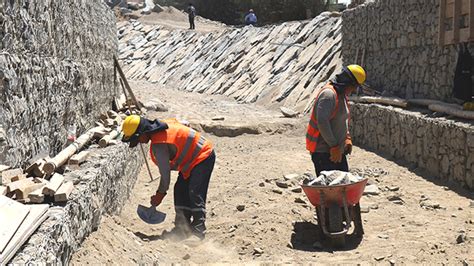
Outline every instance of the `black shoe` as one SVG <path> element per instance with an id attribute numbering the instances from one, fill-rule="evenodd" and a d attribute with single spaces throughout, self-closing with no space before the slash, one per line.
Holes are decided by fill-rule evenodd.
<path id="1" fill-rule="evenodd" d="M 168 239 L 174 241 L 181 241 L 187 239 L 189 236 L 189 231 L 184 228 L 180 227 L 175 227 L 169 231 L 164 231 L 161 236 L 162 239 Z"/>

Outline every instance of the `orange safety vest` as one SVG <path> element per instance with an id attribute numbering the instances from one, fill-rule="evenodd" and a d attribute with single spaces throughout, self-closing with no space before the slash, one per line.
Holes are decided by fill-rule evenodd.
<path id="1" fill-rule="evenodd" d="M 339 98 L 337 92 L 334 87 L 329 83 L 323 87 L 319 92 L 316 97 L 311 116 L 307 129 L 306 140 L 306 149 L 312 153 L 316 151 L 317 144 L 320 136 L 320 132 L 317 125 L 317 121 L 316 114 L 314 110 L 316 107 L 318 99 L 320 95 L 325 89 L 329 89 L 333 90 L 336 95 L 336 103 L 335 108 L 332 113 L 330 119 L 331 120 L 336 116 L 339 106 Z M 350 111 L 348 101 L 346 96 L 345 101 L 347 110 L 350 117 Z"/>
<path id="2" fill-rule="evenodd" d="M 191 172 L 194 167 L 209 157 L 213 150 L 212 145 L 209 141 L 202 137 L 200 133 L 189 127 L 185 126 L 174 120 L 164 120 L 168 125 L 168 129 L 156 133 L 151 136 L 151 145 L 160 143 L 173 144 L 177 148 L 177 152 L 174 158 L 170 162 L 172 169 L 176 169 L 181 172 L 185 180 L 189 178 Z M 152 147 L 150 145 L 150 151 L 151 157 L 154 163 L 157 164 L 157 162 L 152 151 Z"/>

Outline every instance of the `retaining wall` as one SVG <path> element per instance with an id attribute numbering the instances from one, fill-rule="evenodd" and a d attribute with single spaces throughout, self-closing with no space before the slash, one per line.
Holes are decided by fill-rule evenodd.
<path id="1" fill-rule="evenodd" d="M 364 48 L 365 54 L 363 65 L 368 74 L 368 83 L 379 90 L 405 98 L 427 98 L 448 101 L 452 101 L 453 80 L 458 53 L 456 45 L 438 46 L 439 6 L 440 0 L 412 0 L 408 1 L 392 0 L 378 0 L 343 12 L 342 35 L 342 56 L 345 65 L 356 62 L 360 64 Z M 470 51 L 474 56 L 474 46 L 470 45 Z M 359 52 L 358 61 L 356 56 L 358 50 Z"/>
<path id="2" fill-rule="evenodd" d="M 0 164 L 15 166 L 24 166 L 27 160 L 41 153 L 53 155 L 61 149 L 66 141 L 66 125 L 76 124 L 80 133 L 92 125 L 100 113 L 110 109 L 113 97 L 116 93 L 114 82 L 113 55 L 117 51 L 116 22 L 114 14 L 103 0 L 80 1 L 70 0 L 57 1 L 49 0 L 36 1 L 16 0 L 0 2 L 0 48 Z"/>
<path id="3" fill-rule="evenodd" d="M 470 189 L 474 189 L 474 123 L 455 121 L 441 117 L 435 118 L 417 111 L 411 111 L 390 107 L 372 104 L 351 104 L 351 134 L 354 140 L 355 144 L 370 148 L 377 151 L 387 153 L 397 159 L 403 160 L 427 171 L 434 176 L 442 178 L 464 185 Z"/>

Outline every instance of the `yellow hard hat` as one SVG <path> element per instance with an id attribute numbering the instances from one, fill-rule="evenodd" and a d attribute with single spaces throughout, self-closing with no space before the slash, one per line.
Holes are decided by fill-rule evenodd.
<path id="1" fill-rule="evenodd" d="M 122 130 L 124 134 L 124 137 L 128 137 L 127 138 L 135 134 L 138 127 L 140 123 L 140 116 L 136 115 L 129 115 L 131 116 L 127 116 L 122 126 Z"/>
<path id="2" fill-rule="evenodd" d="M 365 82 L 366 78 L 366 74 L 365 70 L 360 66 L 355 64 L 353 65 L 351 65 L 347 66 L 347 68 L 353 75 L 356 79 L 358 84 L 361 85 Z"/>

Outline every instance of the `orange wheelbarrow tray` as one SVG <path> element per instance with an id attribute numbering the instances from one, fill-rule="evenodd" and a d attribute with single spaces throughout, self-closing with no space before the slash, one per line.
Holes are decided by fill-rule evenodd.
<path id="1" fill-rule="evenodd" d="M 318 186 L 302 185 L 302 188 L 312 205 L 316 206 L 318 218 L 318 222 L 324 234 L 330 237 L 340 237 L 347 234 L 351 224 L 353 215 L 351 214 L 355 208 L 360 218 L 360 207 L 359 202 L 363 194 L 363 193 L 368 180 L 369 179 L 365 178 L 356 183 L 330 186 Z M 326 225 L 327 222 L 338 222 L 336 221 L 327 221 L 326 216 L 328 209 L 333 206 L 337 206 L 341 208 L 345 217 L 345 225 L 340 232 L 329 232 Z M 360 230 L 363 234 L 363 229 Z"/>

